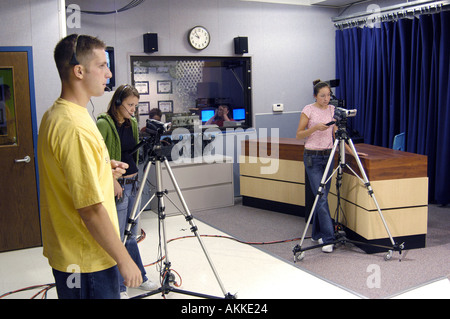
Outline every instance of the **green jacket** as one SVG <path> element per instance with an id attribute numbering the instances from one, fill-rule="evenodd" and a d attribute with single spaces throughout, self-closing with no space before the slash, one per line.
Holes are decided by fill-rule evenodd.
<path id="1" fill-rule="evenodd" d="M 121 145 L 119 136 L 113 119 L 106 113 L 101 113 L 97 118 L 97 126 L 104 140 L 109 153 L 111 159 L 119 161 L 121 160 Z M 139 131 L 137 121 L 135 118 L 130 118 L 134 138 L 138 144 L 139 142 Z M 138 163 L 139 153 L 140 152 L 136 152 L 135 155 L 136 163 Z"/>

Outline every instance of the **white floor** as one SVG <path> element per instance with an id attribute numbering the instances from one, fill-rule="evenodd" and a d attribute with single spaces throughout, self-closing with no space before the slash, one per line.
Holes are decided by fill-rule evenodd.
<path id="1" fill-rule="evenodd" d="M 166 237 L 169 242 L 167 251 L 173 272 L 176 276 L 177 283 L 182 285 L 177 289 L 220 297 L 224 297 L 228 292 L 240 299 L 294 299 L 327 298 L 352 299 L 363 297 L 291 265 L 254 247 L 225 238 L 200 237 L 222 284 L 218 281 L 197 238 L 190 230 L 190 225 L 182 215 L 166 217 Z M 31 286 L 47 284 L 54 282 L 47 260 L 42 255 L 42 248 L 33 248 L 16 251 L 0 253 L 0 296 L 7 293 Z M 139 245 L 144 265 L 156 262 L 159 241 L 157 216 L 153 213 L 145 212 L 141 215 L 140 227 L 146 232 L 146 237 Z M 421 290 L 436 291 L 436 287 L 446 293 L 443 298 L 449 297 L 449 283 L 447 279 L 430 284 L 432 288 L 425 286 L 394 297 L 399 298 L 415 298 L 421 295 Z M 199 235 L 210 235 L 229 236 L 195 219 Z M 4 298 L 27 299 L 35 295 L 40 289 L 33 290 L 6 295 Z M 159 282 L 159 272 L 156 265 L 146 267 L 148 277 L 155 282 Z M 168 299 L 195 298 L 186 294 L 171 292 L 164 297 Z M 129 289 L 129 296 L 140 296 L 145 292 L 137 289 Z M 47 299 L 56 299 L 55 288 L 48 292 Z M 159 293 L 147 298 L 162 299 Z M 193 236 L 188 238 L 180 237 Z"/>
<path id="2" fill-rule="evenodd" d="M 446 278 L 440 278 L 419 287 L 412 289 L 391 297 L 391 299 L 450 299 L 450 281 Z"/>

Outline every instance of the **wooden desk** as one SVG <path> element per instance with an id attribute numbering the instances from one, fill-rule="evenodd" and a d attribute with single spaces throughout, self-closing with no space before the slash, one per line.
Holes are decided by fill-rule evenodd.
<path id="1" fill-rule="evenodd" d="M 360 159 L 374 192 L 375 196 L 392 235 L 398 243 L 405 242 L 405 249 L 419 248 L 424 247 L 427 230 L 428 196 L 427 157 L 420 155 L 364 144 L 355 144 L 356 151 L 369 154 Z M 305 209 L 305 174 L 303 162 L 304 145 L 302 141 L 288 138 L 281 138 L 275 141 L 268 139 L 243 141 L 240 162 L 240 182 L 244 205 L 253 206 L 301 215 L 308 213 Z M 343 211 L 339 215 L 339 220 L 348 230 L 347 236 L 351 239 L 385 245 L 391 245 L 388 236 L 374 203 L 362 181 L 347 169 L 345 168 L 341 188 L 341 206 Z M 328 200 L 332 217 L 336 218 L 337 196 L 334 175 Z M 361 177 L 360 171 L 352 155 L 346 153 L 346 163 Z M 271 174 L 262 174 L 260 169 L 268 166 L 269 159 L 272 166 L 278 165 L 278 170 Z M 368 252 L 376 252 L 367 247 Z M 313 190 L 314 196 L 317 190 Z"/>

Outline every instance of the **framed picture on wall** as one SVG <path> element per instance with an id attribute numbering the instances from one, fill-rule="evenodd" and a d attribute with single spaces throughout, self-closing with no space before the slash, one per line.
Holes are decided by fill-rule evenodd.
<path id="1" fill-rule="evenodd" d="M 144 95 L 148 95 L 149 93 L 149 82 L 147 81 L 136 81 L 135 83 L 135 87 L 139 93 L 140 94 Z"/>
<path id="2" fill-rule="evenodd" d="M 141 115 L 147 115 L 149 114 L 150 106 L 150 102 L 144 101 L 146 102 L 139 102 L 138 107 L 138 114 Z"/>
<path id="3" fill-rule="evenodd" d="M 168 113 L 173 112 L 173 101 L 171 100 L 167 100 L 163 101 L 158 101 L 158 108 L 164 113 Z"/>
<path id="4" fill-rule="evenodd" d="M 169 73 L 169 71 L 170 67 L 168 66 L 158 66 L 156 69 L 156 73 Z"/>
<path id="5" fill-rule="evenodd" d="M 157 83 L 157 93 L 160 94 L 171 94 L 172 92 L 172 81 L 170 80 L 158 80 Z"/>

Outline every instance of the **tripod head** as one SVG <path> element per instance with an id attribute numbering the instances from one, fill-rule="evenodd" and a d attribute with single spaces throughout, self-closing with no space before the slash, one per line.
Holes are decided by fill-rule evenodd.
<path id="1" fill-rule="evenodd" d="M 336 139 L 341 140 L 347 140 L 349 137 L 348 133 L 346 129 L 347 125 L 347 119 L 343 119 L 345 120 L 336 121 L 336 125 L 338 128 L 336 132 L 335 133 Z"/>

